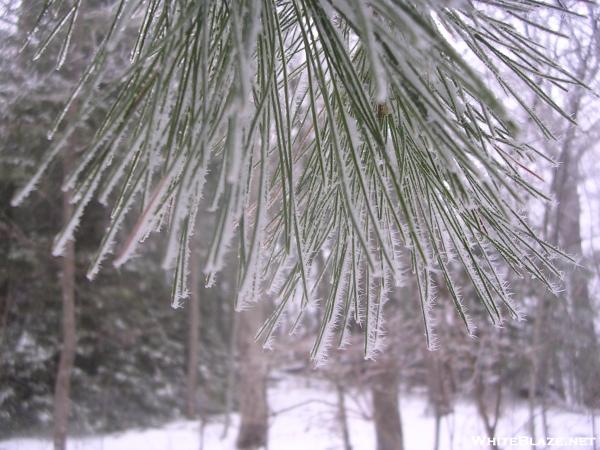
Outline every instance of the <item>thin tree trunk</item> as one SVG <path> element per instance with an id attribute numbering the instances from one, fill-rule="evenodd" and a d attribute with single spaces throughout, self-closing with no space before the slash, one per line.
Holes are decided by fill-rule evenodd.
<path id="1" fill-rule="evenodd" d="M 552 376 L 553 383 L 558 395 L 563 399 L 567 398 L 566 397 L 566 391 L 564 377 L 563 372 L 560 365 L 559 355 L 555 352 L 552 356 L 551 360 Z"/>
<path id="2" fill-rule="evenodd" d="M 435 418 L 434 429 L 434 450 L 438 450 L 440 443 L 440 435 L 441 421 L 444 416 L 452 412 L 452 393 L 453 389 L 452 372 L 449 361 L 444 361 L 439 353 L 424 350 L 424 357 L 426 361 L 427 375 L 427 383 L 429 402 L 433 409 Z"/>
<path id="3" fill-rule="evenodd" d="M 499 448 L 497 444 L 493 439 L 495 436 L 496 430 L 500 415 L 502 395 L 502 381 L 495 382 L 495 392 L 493 418 L 488 412 L 487 407 L 486 390 L 482 376 L 478 374 L 475 384 L 476 402 L 479 415 L 483 422 L 487 436 L 491 439 L 490 444 L 490 449 L 497 449 Z"/>
<path id="4" fill-rule="evenodd" d="M 344 450 L 352 450 L 352 445 L 351 445 L 349 429 L 345 401 L 345 394 L 344 390 L 343 385 L 338 383 L 336 386 L 336 390 L 338 402 L 338 417 L 342 434 Z"/>
<path id="5" fill-rule="evenodd" d="M 595 411 L 592 407 L 591 411 L 592 429 L 593 446 L 593 450 L 597 450 L 597 446 L 596 439 L 597 438 L 596 434 L 596 426 L 595 422 L 596 420 Z"/>
<path id="6" fill-rule="evenodd" d="M 201 420 L 200 418 L 199 433 L 199 450 L 204 450 L 205 436 L 206 421 L 202 414 Z"/>
<path id="7" fill-rule="evenodd" d="M 436 410 L 435 415 L 435 421 L 434 442 L 434 450 L 439 450 L 440 440 L 441 417 L 441 415 L 438 410 Z"/>
<path id="8" fill-rule="evenodd" d="M 267 385 L 268 367 L 266 354 L 254 338 L 256 331 L 262 323 L 264 315 L 263 310 L 263 303 L 261 302 L 250 309 L 239 313 L 237 324 L 237 345 L 240 365 L 239 394 L 240 427 L 237 439 L 237 448 L 241 450 L 254 450 L 266 447 L 268 432 L 268 414 Z"/>
<path id="9" fill-rule="evenodd" d="M 190 294 L 188 324 L 188 349 L 186 387 L 186 411 L 187 417 L 191 419 L 196 417 L 198 412 L 198 394 L 197 396 L 199 349 L 199 337 L 200 315 L 199 310 L 200 292 L 200 271 L 197 238 L 193 237 L 190 252 Z"/>
<path id="10" fill-rule="evenodd" d="M 529 403 L 529 424 L 530 436 L 535 442 L 536 436 L 535 417 L 536 397 L 539 387 L 538 381 L 540 376 L 540 367 L 541 359 L 545 353 L 542 348 L 545 344 L 542 340 L 542 335 L 545 318 L 545 297 L 537 298 L 536 313 L 533 334 L 533 341 L 531 355 L 531 366 L 529 376 L 528 403 Z M 541 395 L 545 395 L 544 391 Z"/>
<path id="11" fill-rule="evenodd" d="M 227 373 L 225 389 L 225 417 L 223 429 L 221 435 L 221 439 L 225 438 L 229 431 L 231 423 L 231 413 L 233 408 L 235 384 L 235 352 L 237 344 L 238 323 L 239 321 L 238 315 L 234 307 L 234 301 L 232 300 L 230 309 L 231 327 L 232 331 L 228 345 L 227 366 Z"/>
<path id="12" fill-rule="evenodd" d="M 0 196 L 2 203 L 0 213 L 6 220 L 4 223 L 0 220 L 0 251 L 6 256 L 0 266 L 0 283 L 0 348 L 3 348 L 4 339 L 9 312 L 12 301 L 11 289 L 12 273 L 10 261 L 8 259 L 13 241 L 11 234 L 10 224 L 12 221 L 12 209 L 9 205 L 14 191 L 14 186 L 12 182 L 8 182 L 0 186 Z"/>
<path id="13" fill-rule="evenodd" d="M 547 335 L 546 329 L 543 333 L 545 335 L 544 339 L 544 347 L 543 345 L 538 375 L 538 384 L 541 391 L 540 404 L 541 410 L 542 428 L 541 432 L 543 437 L 546 437 L 550 435 L 547 418 L 547 410 L 548 400 L 549 384 L 551 379 L 549 375 L 550 371 L 550 365 L 548 359 L 550 340 Z"/>
<path id="14" fill-rule="evenodd" d="M 65 450 L 70 409 L 70 383 L 76 348 L 75 290 L 75 247 L 72 241 L 66 245 L 62 260 L 62 276 L 61 280 L 62 298 L 62 343 L 54 393 L 54 429 L 53 438 L 55 450 Z M 63 220 L 65 224 L 72 214 L 71 193 L 66 191 L 63 195 Z M 63 165 L 65 174 L 69 172 L 70 155 L 66 154 Z"/>
<path id="15" fill-rule="evenodd" d="M 384 366 L 379 368 L 371 379 L 373 412 L 375 427 L 377 446 L 377 450 L 404 450 L 403 435 L 399 404 L 399 383 L 397 371 Z"/>

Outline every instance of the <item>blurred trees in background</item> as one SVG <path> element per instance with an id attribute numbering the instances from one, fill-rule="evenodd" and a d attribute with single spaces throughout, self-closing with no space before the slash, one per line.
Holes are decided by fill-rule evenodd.
<path id="1" fill-rule="evenodd" d="M 80 432 L 154 424 L 185 411 L 183 380 L 185 371 L 186 321 L 169 305 L 170 291 L 164 272 L 157 262 L 157 245 L 150 243 L 146 255 L 124 270 L 106 269 L 94 284 L 85 279 L 85 269 L 98 244 L 107 222 L 104 207 L 96 202 L 86 212 L 84 222 L 77 232 L 77 243 L 73 254 L 63 260 L 51 256 L 52 240 L 63 224 L 62 164 L 54 164 L 28 208 L 12 208 L 9 200 L 33 163 L 41 158 L 48 144 L 46 136 L 50 126 L 88 60 L 100 33 L 113 15 L 111 2 L 89 2 L 67 65 L 59 71 L 54 71 L 54 62 L 44 58 L 32 62 L 32 51 L 17 53 L 38 11 L 34 8 L 19 8 L 6 15 L 19 30 L 1 29 L 1 95 L 0 126 L 2 137 L 0 153 L 0 241 L 2 248 L 0 283 L 1 350 L 0 355 L 0 432 L 3 436 L 34 430 L 43 430 L 53 423 L 53 395 L 62 345 L 61 300 L 66 271 L 74 270 L 74 293 L 77 345 L 71 377 L 71 432 Z M 228 334 L 230 315 L 230 290 L 212 289 L 199 303 L 200 314 L 213 318 L 203 328 L 199 341 L 213 350 L 196 362 L 200 383 L 206 385 L 202 407 L 214 412 L 223 410 Z M 69 144 L 70 159 L 81 149 L 76 134 Z M 123 59 L 115 58 L 113 70 L 118 71 Z M 97 119 L 90 116 L 88 134 Z"/>

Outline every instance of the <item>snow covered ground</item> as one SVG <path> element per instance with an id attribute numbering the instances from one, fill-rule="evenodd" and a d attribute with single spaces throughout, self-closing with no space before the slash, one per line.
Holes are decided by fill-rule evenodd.
<path id="1" fill-rule="evenodd" d="M 288 382 L 281 383 L 270 391 L 271 408 L 273 412 L 269 436 L 269 450 L 330 450 L 343 449 L 340 430 L 336 417 L 336 396 L 334 391 L 326 386 L 311 386 Z M 159 428 L 85 437 L 70 438 L 68 450 L 200 450 L 201 432 L 198 423 L 190 421 L 176 421 Z M 440 449 L 464 450 L 489 448 L 486 442 L 481 442 L 485 435 L 474 405 L 462 402 L 457 404 L 455 414 L 443 419 Z M 402 397 L 401 406 L 406 448 L 410 450 L 433 449 L 434 418 L 428 413 L 424 399 L 415 395 Z M 549 443 L 550 447 L 565 448 L 591 449 L 592 426 L 590 417 L 574 413 L 551 411 L 549 419 L 550 437 L 559 438 Z M 367 450 L 375 448 L 373 427 L 368 418 L 370 411 L 368 400 L 365 396 L 355 397 L 348 393 L 346 401 L 348 410 L 350 434 L 353 450 Z M 500 446 L 504 449 L 541 448 L 519 440 L 528 438 L 526 421 L 528 416 L 526 405 L 522 403 L 504 404 L 502 419 L 498 425 L 497 438 L 514 438 L 512 442 L 506 441 Z M 205 425 L 203 436 L 204 450 L 233 450 L 238 418 L 233 416 L 229 433 L 223 438 L 223 418 L 215 419 Z M 0 450 L 51 450 L 51 441 L 42 439 L 22 438 L 0 442 Z M 596 419 L 596 430 L 600 425 L 600 420 Z"/>

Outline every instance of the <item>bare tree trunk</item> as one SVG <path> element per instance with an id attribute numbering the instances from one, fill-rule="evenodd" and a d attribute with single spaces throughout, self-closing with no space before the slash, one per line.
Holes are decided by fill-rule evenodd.
<path id="1" fill-rule="evenodd" d="M 535 321 L 533 333 L 533 342 L 531 350 L 531 366 L 529 374 L 528 400 L 529 406 L 529 424 L 530 436 L 535 442 L 536 436 L 535 417 L 536 399 L 536 395 L 539 389 L 539 385 L 538 381 L 541 375 L 540 370 L 540 364 L 545 353 L 545 341 L 542 340 L 543 327 L 545 320 L 545 309 L 546 299 L 538 296 L 537 300 Z"/>
<path id="2" fill-rule="evenodd" d="M 551 363 L 552 380 L 557 393 L 563 400 L 566 396 L 566 390 L 563 371 L 561 369 L 559 356 L 555 351 L 551 357 L 550 363 Z"/>
<path id="3" fill-rule="evenodd" d="M 596 423 L 595 425 L 596 418 L 595 411 L 593 407 L 591 410 L 592 429 L 593 445 L 593 450 L 597 450 L 596 435 L 597 435 L 596 430 Z"/>
<path id="4" fill-rule="evenodd" d="M 10 307 L 12 302 L 12 291 L 11 286 L 12 276 L 11 265 L 8 258 L 13 241 L 11 234 L 10 224 L 12 221 L 12 209 L 9 205 L 14 191 L 14 185 L 11 181 L 0 185 L 0 197 L 2 204 L 0 211 L 0 250 L 1 254 L 7 255 L 0 264 L 0 348 L 3 348 L 4 339 Z"/>
<path id="5" fill-rule="evenodd" d="M 497 425 L 499 420 L 502 396 L 502 381 L 496 381 L 494 388 L 494 405 L 493 416 L 489 413 L 487 408 L 489 401 L 483 379 L 481 375 L 477 375 L 475 382 L 475 394 L 478 413 L 483 422 L 488 438 L 493 439 L 496 433 Z M 490 443 L 490 449 L 497 449 L 499 448 L 496 442 L 493 440 Z"/>
<path id="6" fill-rule="evenodd" d="M 434 442 L 434 450 L 439 450 L 440 440 L 441 417 L 441 415 L 438 410 L 436 410 L 435 415 L 435 421 Z"/>
<path id="7" fill-rule="evenodd" d="M 239 313 L 237 324 L 237 345 L 240 365 L 239 394 L 239 407 L 241 423 L 237 439 L 237 448 L 241 450 L 254 450 L 266 447 L 268 434 L 268 414 L 267 385 L 268 367 L 266 354 L 254 338 L 256 331 L 262 323 L 264 316 L 263 310 L 264 306 L 262 302 L 249 309 Z"/>
<path id="8" fill-rule="evenodd" d="M 345 394 L 344 389 L 342 384 L 338 383 L 336 385 L 336 390 L 338 402 L 338 417 L 342 434 L 344 450 L 352 450 L 348 425 L 347 415 L 345 401 Z"/>
<path id="9" fill-rule="evenodd" d="M 198 410 L 197 380 L 198 376 L 199 346 L 199 329 L 200 315 L 199 310 L 200 292 L 200 271 L 197 238 L 193 236 L 190 252 L 190 296 L 188 322 L 188 352 L 187 365 L 186 388 L 186 411 L 187 417 L 191 419 L 196 417 Z"/>
<path id="10" fill-rule="evenodd" d="M 62 276 L 61 280 L 62 298 L 62 344 L 55 386 L 54 399 L 54 427 L 53 438 L 55 450 L 65 450 L 70 409 L 70 382 L 76 349 L 75 289 L 75 247 L 72 241 L 66 245 L 62 260 Z M 63 197 L 63 222 L 67 222 L 72 213 L 71 196 L 70 192 L 64 192 Z M 63 165 L 65 176 L 69 171 L 69 154 L 64 156 Z"/>
<path id="11" fill-rule="evenodd" d="M 377 446 L 377 450 L 404 450 L 402 425 L 401 421 L 399 403 L 399 383 L 397 371 L 395 367 L 391 368 L 382 364 L 378 360 L 375 372 L 370 381 L 372 386 L 372 400 Z"/>
<path id="12" fill-rule="evenodd" d="M 548 361 L 549 349 L 551 340 L 547 337 L 547 330 L 543 330 L 543 336 L 544 345 L 542 347 L 542 352 L 540 358 L 540 365 L 538 371 L 538 385 L 540 386 L 541 394 L 540 402 L 542 425 L 542 437 L 546 437 L 550 435 L 547 418 L 548 402 L 548 394 L 550 386 L 550 361 Z M 562 374 L 558 371 L 557 376 L 562 377 Z M 558 358 L 555 358 L 555 359 L 558 364 Z M 556 387 L 556 381 L 554 381 L 555 385 Z"/>
<path id="13" fill-rule="evenodd" d="M 228 433 L 231 423 L 231 413 L 233 408 L 234 398 L 233 394 L 235 389 L 235 352 L 237 343 L 237 339 L 239 316 L 234 307 L 234 302 L 232 299 L 230 308 L 231 326 L 232 331 L 229 339 L 227 361 L 227 372 L 225 390 L 225 416 L 223 429 L 221 435 L 221 439 L 224 439 Z"/>
<path id="14" fill-rule="evenodd" d="M 443 355 L 437 352 L 431 352 L 426 349 L 424 357 L 426 361 L 427 373 L 427 383 L 429 402 L 434 412 L 435 421 L 434 438 L 434 450 L 438 450 L 440 443 L 440 430 L 442 418 L 453 412 L 452 401 L 453 384 L 452 373 L 449 360 L 443 360 Z"/>

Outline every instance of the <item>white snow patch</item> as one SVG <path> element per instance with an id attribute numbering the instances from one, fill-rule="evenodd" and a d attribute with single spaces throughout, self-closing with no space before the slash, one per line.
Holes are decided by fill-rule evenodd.
<path id="1" fill-rule="evenodd" d="M 271 388 L 269 394 L 272 415 L 270 419 L 269 446 L 270 450 L 342 450 L 343 446 L 337 417 L 336 392 L 329 384 L 285 379 L 276 386 Z M 136 430 L 86 437 L 69 438 L 67 450 L 130 450 L 134 449 L 155 450 L 197 450 L 200 446 L 200 427 L 197 421 L 175 421 L 156 429 Z M 475 437 L 484 437 L 485 433 L 475 407 L 471 402 L 457 401 L 454 414 L 442 418 L 440 450 L 453 449 L 488 449 L 487 445 L 478 444 Z M 429 413 L 424 396 L 413 394 L 400 394 L 400 401 L 406 449 L 433 449 L 434 429 L 434 417 Z M 346 392 L 346 403 L 351 442 L 354 449 L 375 449 L 374 427 L 368 417 L 371 413 L 369 395 L 350 389 Z M 550 436 L 563 438 L 580 437 L 591 437 L 592 429 L 590 416 L 555 410 L 549 410 Z M 527 436 L 527 424 L 528 412 L 526 403 L 506 400 L 496 435 L 500 437 L 514 437 Z M 204 431 L 204 450 L 234 450 L 239 416 L 234 415 L 228 434 L 222 439 L 223 417 L 212 418 L 206 425 Z M 0 450 L 49 450 L 53 447 L 50 439 L 30 438 L 19 438 L 0 442 Z M 536 447 L 512 445 L 511 449 L 530 449 Z M 541 418 L 536 430 L 541 431 Z M 577 446 L 582 449 L 590 447 Z"/>

